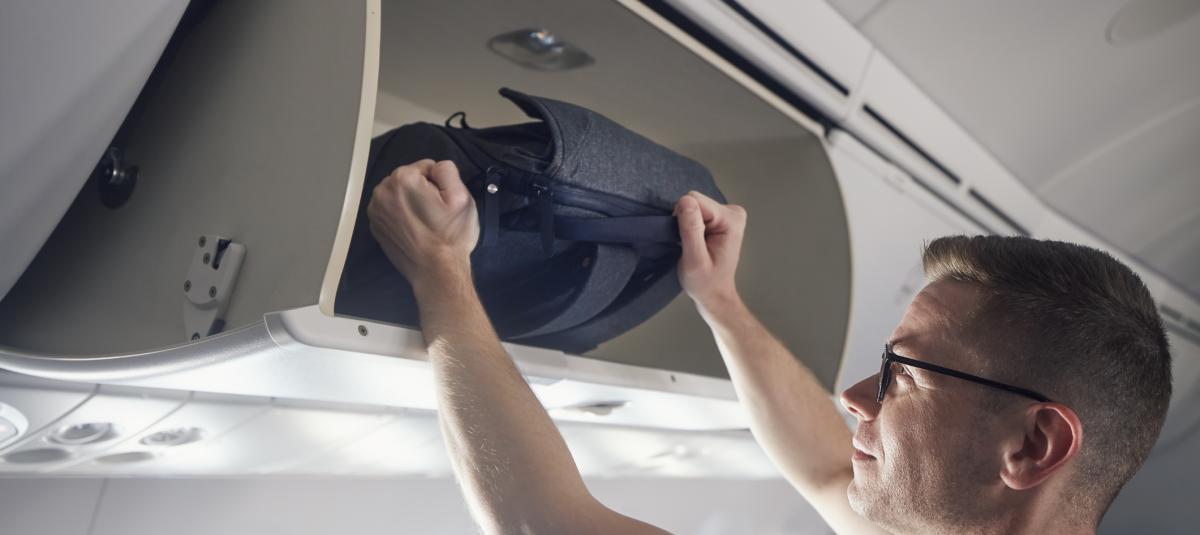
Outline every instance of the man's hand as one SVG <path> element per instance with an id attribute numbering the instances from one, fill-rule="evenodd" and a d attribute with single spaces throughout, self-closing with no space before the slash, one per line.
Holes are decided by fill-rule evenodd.
<path id="1" fill-rule="evenodd" d="M 746 211 L 739 205 L 723 205 L 699 192 L 691 191 L 678 201 L 675 208 L 679 226 L 683 250 L 678 271 L 683 288 L 703 312 L 737 299 L 735 276 L 747 218 Z"/>
<path id="2" fill-rule="evenodd" d="M 372 233 L 393 265 L 418 289 L 432 277 L 450 272 L 457 274 L 470 273 L 469 256 L 479 237 L 479 225 L 472 197 L 460 178 L 456 165 L 451 161 L 436 162 L 425 159 L 398 168 L 376 186 L 367 210 Z"/>

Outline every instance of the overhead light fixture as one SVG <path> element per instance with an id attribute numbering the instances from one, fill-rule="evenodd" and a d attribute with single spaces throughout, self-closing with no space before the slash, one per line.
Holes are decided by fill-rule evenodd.
<path id="1" fill-rule="evenodd" d="M 105 441 L 115 437 L 117 433 L 113 424 L 106 422 L 91 422 L 64 426 L 53 432 L 49 438 L 53 442 L 65 445 L 85 445 Z"/>
<path id="2" fill-rule="evenodd" d="M 0 446 L 24 434 L 28 427 L 28 422 L 22 413 L 13 407 L 0 402 Z"/>
<path id="3" fill-rule="evenodd" d="M 204 430 L 196 427 L 188 428 L 177 428 L 160 431 L 146 436 L 139 441 L 144 445 L 155 447 L 167 447 L 178 446 L 195 442 L 202 440 L 205 434 Z"/>
<path id="4" fill-rule="evenodd" d="M 1107 26 L 1106 39 L 1111 45 L 1120 46 L 1132 44 L 1162 33 L 1166 30 L 1183 22 L 1200 13 L 1200 3 L 1193 0 L 1129 0 L 1114 16 Z"/>
<path id="5" fill-rule="evenodd" d="M 497 54 L 524 67 L 541 71 L 564 71 L 583 67 L 596 62 L 589 54 L 580 48 L 562 40 L 550 31 L 543 28 L 518 30 L 496 36 L 488 42 L 488 47 Z"/>

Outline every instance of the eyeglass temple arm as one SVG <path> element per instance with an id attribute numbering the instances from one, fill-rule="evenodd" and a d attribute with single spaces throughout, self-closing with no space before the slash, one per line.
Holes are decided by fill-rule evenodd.
<path id="1" fill-rule="evenodd" d="M 907 358 L 889 352 L 888 359 L 903 364 L 932 371 L 1004 390 L 1043 402 L 1052 402 L 1049 398 L 1034 391 L 998 382 L 926 362 Z"/>

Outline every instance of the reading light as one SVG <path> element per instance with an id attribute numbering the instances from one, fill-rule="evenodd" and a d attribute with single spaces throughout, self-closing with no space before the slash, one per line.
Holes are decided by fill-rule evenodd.
<path id="1" fill-rule="evenodd" d="M 199 441 L 203 439 L 205 434 L 203 429 L 193 427 L 188 428 L 177 428 L 160 431 L 146 436 L 139 441 L 144 445 L 155 447 L 169 447 L 182 445 Z"/>
<path id="2" fill-rule="evenodd" d="M 51 441 L 65 445 L 84 445 L 99 442 L 110 439 L 116 436 L 115 428 L 111 423 L 103 422 L 91 422 L 65 426 L 58 429 L 49 437 Z"/>
<path id="3" fill-rule="evenodd" d="M 541 71 L 562 71 L 579 68 L 592 64 L 595 60 L 582 49 L 562 40 L 546 29 L 523 29 L 499 35 L 488 41 L 488 47 L 497 54 L 524 67 Z"/>

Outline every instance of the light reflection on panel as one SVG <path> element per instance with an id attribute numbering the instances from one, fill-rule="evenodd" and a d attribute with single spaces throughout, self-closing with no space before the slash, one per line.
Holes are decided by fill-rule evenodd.
<path id="1" fill-rule="evenodd" d="M 361 438 L 286 471 L 292 474 L 327 474 L 373 476 L 392 476 L 397 475 L 427 477 L 446 476 L 452 472 L 435 414 L 430 411 L 404 411 L 395 414 L 391 422 Z"/>

